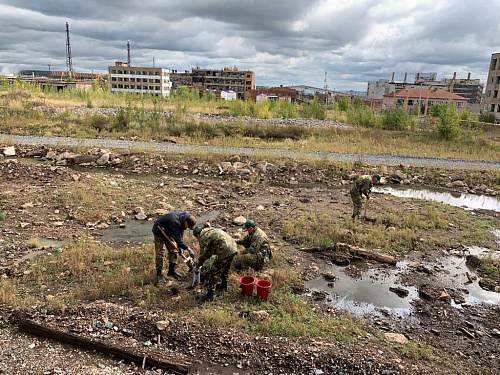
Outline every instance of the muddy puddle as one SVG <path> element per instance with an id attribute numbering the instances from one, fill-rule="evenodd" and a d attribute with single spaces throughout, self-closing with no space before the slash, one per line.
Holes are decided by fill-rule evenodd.
<path id="1" fill-rule="evenodd" d="M 332 264 L 325 264 L 321 266 L 320 273 L 331 273 L 336 276 L 335 281 L 329 282 L 322 276 L 306 282 L 305 286 L 310 290 L 329 293 L 326 302 L 342 310 L 348 311 L 358 316 L 362 315 L 387 316 L 411 318 L 412 310 L 412 303 L 419 298 L 416 286 L 401 285 L 401 280 L 404 273 L 417 272 L 416 265 L 404 261 L 396 263 L 396 266 L 387 268 L 377 266 L 368 268 L 364 262 L 354 262 L 347 266 L 340 266 Z M 465 256 L 469 254 L 481 256 L 486 256 L 490 250 L 479 247 L 470 247 L 464 252 L 451 254 L 433 263 L 420 263 L 419 265 L 431 270 L 431 274 L 425 276 L 430 283 L 445 289 L 462 291 L 465 303 L 472 304 L 486 303 L 491 304 L 500 304 L 500 293 L 492 292 L 484 290 L 480 287 L 474 271 L 467 266 Z M 390 290 L 393 288 L 404 289 L 408 294 L 404 298 Z M 452 305 L 457 308 L 462 308 L 462 304 L 457 304 L 452 301 Z M 468 281 L 467 272 L 472 276 L 473 282 Z"/>
<path id="2" fill-rule="evenodd" d="M 374 186 L 372 190 L 373 192 L 381 194 L 389 194 L 397 197 L 413 199 L 418 199 L 434 201 L 453 206 L 471 210 L 478 209 L 488 210 L 500 212 L 500 198 L 491 196 L 473 194 L 447 191 L 440 189 L 419 188 L 413 187 L 412 188 L 395 186 Z"/>
<path id="3" fill-rule="evenodd" d="M 153 225 L 153 221 L 146 221 L 133 220 L 125 222 L 121 227 L 111 227 L 104 230 L 102 234 L 101 241 L 105 242 L 122 243 L 152 243 L 153 239 L 152 229 Z M 208 222 L 216 226 L 216 222 L 221 212 L 220 210 L 215 210 L 197 217 L 197 224 L 201 225 Z M 184 235 L 191 235 L 191 231 L 187 230 Z"/>

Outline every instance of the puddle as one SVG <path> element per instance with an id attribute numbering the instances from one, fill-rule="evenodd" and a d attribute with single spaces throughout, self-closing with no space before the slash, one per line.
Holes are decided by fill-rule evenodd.
<path id="1" fill-rule="evenodd" d="M 104 230 L 101 239 L 104 242 L 121 242 L 144 243 L 152 243 L 153 239 L 152 229 L 154 221 L 144 221 L 132 220 L 124 223 L 124 227 L 111 227 Z M 222 211 L 215 210 L 197 217 L 197 223 L 202 224 L 208 221 L 213 225 Z M 191 231 L 189 229 L 185 231 L 185 235 L 191 235 Z"/>
<path id="2" fill-rule="evenodd" d="M 318 291 L 325 291 L 330 293 L 332 300 L 330 303 L 340 309 L 349 311 L 356 315 L 380 315 L 381 310 L 388 312 L 392 315 L 406 317 L 410 315 L 411 311 L 411 302 L 419 297 L 415 287 L 402 287 L 410 293 L 407 297 L 401 298 L 388 289 L 399 286 L 399 274 L 407 268 L 407 263 L 403 262 L 397 263 L 396 267 L 388 269 L 375 269 L 371 268 L 362 271 L 360 277 L 354 278 L 346 274 L 349 268 L 357 265 L 364 267 L 362 263 L 353 262 L 349 267 L 333 265 L 325 266 L 322 272 L 332 272 L 337 278 L 333 283 L 333 287 L 329 287 L 327 281 L 321 276 L 306 283 L 305 285 L 308 289 Z"/>
<path id="3" fill-rule="evenodd" d="M 439 189 L 398 187 L 390 186 L 374 186 L 372 191 L 377 193 L 388 194 L 398 197 L 407 198 L 414 198 L 435 201 L 456 207 L 460 207 L 471 210 L 476 209 L 482 209 L 500 212 L 500 198 L 491 196 L 445 191 Z"/>
<path id="4" fill-rule="evenodd" d="M 124 227 L 110 227 L 104 230 L 102 234 L 101 241 L 106 242 L 131 242 L 138 243 L 153 242 L 153 236 L 152 231 L 153 221 L 146 221 L 132 220 L 124 223 Z"/>
<path id="5" fill-rule="evenodd" d="M 388 315 L 407 318 L 411 317 L 412 307 L 412 302 L 419 299 L 417 287 L 411 286 L 400 286 L 400 274 L 407 272 L 419 272 L 410 268 L 407 262 L 398 262 L 396 266 L 387 269 L 371 268 L 367 269 L 363 263 L 355 262 L 349 266 L 325 265 L 321 268 L 321 273 L 332 272 L 337 278 L 332 284 L 325 280 L 323 276 L 306 282 L 305 286 L 312 291 L 323 291 L 331 294 L 328 303 L 342 310 L 348 311 L 359 316 L 366 315 L 383 316 Z M 479 280 L 475 280 L 471 283 L 467 280 L 466 271 L 473 277 L 476 273 L 466 265 L 465 255 L 472 254 L 482 256 L 488 254 L 489 250 L 479 247 L 469 247 L 465 254 L 451 255 L 436 262 L 422 265 L 429 269 L 433 270 L 433 274 L 427 276 L 430 282 L 443 287 L 464 292 L 465 302 L 472 304 L 486 303 L 491 304 L 500 304 L 500 293 L 483 290 L 479 285 Z M 408 291 L 408 296 L 402 298 L 389 289 L 393 287 L 400 287 Z M 356 274 L 360 277 L 349 276 L 347 272 L 352 266 L 357 266 L 362 271 Z M 451 303 L 455 307 L 461 309 L 461 305 Z M 439 265 L 438 269 L 434 265 Z"/>

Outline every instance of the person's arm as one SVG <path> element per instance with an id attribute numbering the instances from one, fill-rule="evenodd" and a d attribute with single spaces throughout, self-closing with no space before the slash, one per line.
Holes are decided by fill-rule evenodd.
<path id="1" fill-rule="evenodd" d="M 200 247 L 200 254 L 198 258 L 198 266 L 204 265 L 202 264 L 213 255 L 213 251 L 211 249 L 210 243 L 210 239 L 205 237 L 200 237 L 199 243 Z"/>
<path id="2" fill-rule="evenodd" d="M 371 192 L 372 182 L 367 180 L 365 180 L 362 187 L 362 195 L 363 193 L 368 200 Z"/>
<path id="3" fill-rule="evenodd" d="M 183 238 L 183 232 L 181 228 L 182 228 L 183 223 L 179 221 L 181 220 L 176 220 L 168 223 L 167 235 L 169 235 L 176 243 L 179 250 L 179 251 L 188 249 L 188 246 L 184 243 Z"/>

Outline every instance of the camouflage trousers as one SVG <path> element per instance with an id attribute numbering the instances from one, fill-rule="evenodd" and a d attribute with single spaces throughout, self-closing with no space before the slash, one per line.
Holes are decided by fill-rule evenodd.
<path id="1" fill-rule="evenodd" d="M 362 208 L 363 200 L 362 196 L 359 192 L 351 190 L 350 192 L 352 201 L 354 207 L 352 217 L 360 217 L 361 212 Z"/>
<path id="2" fill-rule="evenodd" d="M 266 261 L 265 255 L 257 254 L 252 254 L 246 253 L 248 254 L 240 254 L 235 257 L 234 262 L 234 267 L 239 270 L 244 270 L 249 268 L 253 268 L 254 270 L 259 271 L 263 269 L 265 265 Z"/>
<path id="3" fill-rule="evenodd" d="M 177 264 L 177 250 L 167 242 L 161 237 L 154 236 L 155 256 L 155 263 L 157 272 L 163 269 L 164 258 L 165 246 L 168 252 L 167 257 L 168 261 L 173 264 Z"/>
<path id="4" fill-rule="evenodd" d="M 215 291 L 215 285 L 219 282 L 227 281 L 232 261 L 236 253 L 232 254 L 224 255 L 217 255 L 214 260 L 212 266 L 208 269 L 206 269 L 206 276 L 205 285 L 208 291 Z"/>

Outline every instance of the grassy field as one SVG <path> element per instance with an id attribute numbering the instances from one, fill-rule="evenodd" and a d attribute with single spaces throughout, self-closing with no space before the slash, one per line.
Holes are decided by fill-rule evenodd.
<path id="1" fill-rule="evenodd" d="M 405 114 L 396 116 L 387 114 L 375 114 L 367 107 L 338 103 L 327 107 L 316 102 L 294 105 L 284 102 L 272 102 L 256 103 L 239 101 L 224 102 L 211 99 L 197 98 L 188 92 L 168 99 L 145 96 L 114 94 L 100 90 L 85 92 L 43 92 L 25 83 L 16 87 L 0 85 L 0 131 L 5 134 L 49 136 L 66 136 L 83 138 L 104 137 L 123 137 L 148 141 L 172 139 L 179 143 L 235 147 L 276 148 L 323 152 L 405 155 L 480 160 L 500 160 L 500 129 L 497 133 L 490 126 L 487 134 L 478 126 L 462 127 L 454 140 L 444 140 L 436 130 L 439 120 L 430 116 L 426 119 L 424 132 L 422 119 Z M 340 129 L 333 127 L 322 127 L 310 128 L 296 125 L 282 126 L 271 124 L 259 124 L 248 121 L 227 122 L 214 120 L 206 121 L 195 119 L 188 115 L 193 113 L 218 114 L 236 117 L 245 116 L 257 119 L 280 118 L 310 118 L 340 121 L 351 124 L 351 129 Z M 117 108 L 117 116 L 106 116 L 96 113 L 76 116 L 69 107 L 100 108 Z M 55 114 L 41 108 L 64 108 L 61 113 Z"/>

